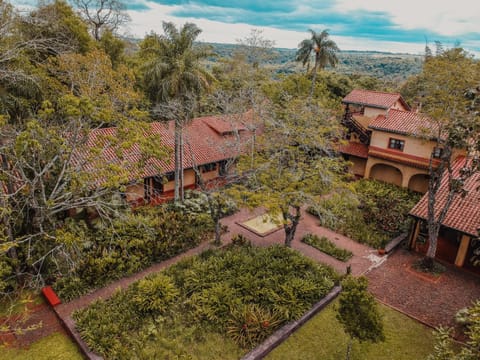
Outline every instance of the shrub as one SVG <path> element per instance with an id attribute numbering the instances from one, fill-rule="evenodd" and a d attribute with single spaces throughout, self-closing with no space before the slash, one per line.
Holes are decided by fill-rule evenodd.
<path id="1" fill-rule="evenodd" d="M 174 302 L 178 298 L 179 292 L 171 278 L 160 273 L 159 275 L 151 277 L 138 281 L 132 289 L 133 296 L 132 301 L 137 307 L 140 312 L 144 314 L 149 314 L 149 313 L 157 315 L 166 313 L 168 309 Z"/>
<path id="2" fill-rule="evenodd" d="M 283 323 L 297 319 L 330 291 L 338 277 L 331 268 L 320 265 L 292 250 L 281 246 L 262 248 L 232 246 L 226 249 L 210 250 L 198 256 L 185 259 L 158 274 L 133 284 L 127 289 L 119 292 L 106 301 L 96 303 L 90 307 L 74 314 L 78 331 L 89 346 L 106 358 L 132 358 L 148 344 L 159 347 L 163 344 L 175 353 L 175 345 L 187 342 L 184 337 L 192 337 L 199 342 L 206 333 L 214 333 L 234 339 L 239 346 L 253 346 L 270 334 Z M 186 329 L 187 324 L 195 324 L 196 329 Z M 163 351 L 149 349 L 158 354 Z"/>
<path id="3" fill-rule="evenodd" d="M 408 213 L 419 200 L 420 195 L 394 185 L 367 179 L 362 179 L 352 184 L 356 196 L 347 196 L 343 194 L 334 194 L 320 200 L 319 206 L 309 208 L 308 212 L 318 217 L 321 225 L 343 234 L 361 243 L 365 243 L 376 248 L 382 248 L 392 238 L 408 230 L 410 223 Z"/>
<path id="4" fill-rule="evenodd" d="M 307 234 L 300 240 L 303 242 L 341 261 L 345 262 L 350 259 L 354 255 L 348 250 L 339 248 L 331 241 L 325 237 L 320 238 L 316 235 L 312 234 Z"/>
<path id="5" fill-rule="evenodd" d="M 81 232 L 85 238 L 81 242 L 70 245 L 67 250 L 74 264 L 73 268 L 63 269 L 63 274 L 58 275 L 54 288 L 63 300 L 69 300 L 124 276 L 135 273 L 152 264 L 172 257 L 199 244 L 206 235 L 212 232 L 212 224 L 208 217 L 197 215 L 189 215 L 160 207 L 156 208 L 149 207 L 140 209 L 134 213 L 128 213 L 124 216 L 115 220 L 108 226 L 99 225 L 97 229 Z"/>
<path id="6" fill-rule="evenodd" d="M 259 343 L 269 336 L 273 331 L 277 327 L 285 321 L 278 312 L 273 312 L 256 304 L 248 304 L 231 310 L 226 333 L 240 346 L 244 348 L 251 347 Z"/>

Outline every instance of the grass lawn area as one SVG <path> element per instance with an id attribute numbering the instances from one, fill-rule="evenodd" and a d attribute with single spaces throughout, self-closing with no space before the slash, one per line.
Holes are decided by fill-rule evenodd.
<path id="1" fill-rule="evenodd" d="M 384 322 L 386 342 L 375 344 L 354 342 L 351 356 L 351 360 L 402 360 L 423 359 L 432 352 L 434 339 L 430 328 L 426 327 L 402 314 L 383 305 L 379 305 L 379 309 L 384 317 Z M 341 325 L 336 319 L 335 302 L 308 322 L 287 340 L 265 358 L 269 360 L 287 360 L 298 359 L 307 360 L 311 359 L 336 360 L 345 359 L 348 338 L 344 332 Z"/>
<path id="2" fill-rule="evenodd" d="M 7 349 L 1 348 L 0 355 L 0 359 L 11 360 L 76 360 L 82 360 L 83 358 L 76 346 L 67 335 L 59 333 L 55 333 L 32 344 L 29 349 Z"/>

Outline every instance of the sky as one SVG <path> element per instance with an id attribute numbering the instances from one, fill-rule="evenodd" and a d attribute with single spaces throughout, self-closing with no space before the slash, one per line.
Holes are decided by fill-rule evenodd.
<path id="1" fill-rule="evenodd" d="M 198 39 L 205 42 L 234 43 L 248 36 L 252 28 L 263 30 L 263 36 L 267 39 L 275 41 L 276 47 L 289 48 L 296 48 L 301 41 L 309 37 L 308 29 L 319 31 L 328 29 L 331 37 L 342 50 L 368 50 L 420 54 L 424 52 L 426 39 L 432 46 L 435 40 L 441 41 L 445 47 L 452 47 L 457 43 L 480 58 L 480 1 L 476 0 L 315 0 L 240 0 L 234 1 L 212 0 L 133 0 L 125 1 L 131 21 L 125 31 L 131 36 L 139 38 L 152 31 L 162 34 L 162 21 L 171 21 L 179 26 L 191 21 L 203 30 Z M 15 5 L 36 3 L 32 0 L 10 1 Z"/>

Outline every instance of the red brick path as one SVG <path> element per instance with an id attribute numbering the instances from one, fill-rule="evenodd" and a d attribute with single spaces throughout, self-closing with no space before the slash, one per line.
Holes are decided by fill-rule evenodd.
<path id="1" fill-rule="evenodd" d="M 420 255 L 403 249 L 399 249 L 392 254 L 384 264 L 368 273 L 370 291 L 381 301 L 406 313 L 433 327 L 444 326 L 454 326 L 454 315 L 460 309 L 471 305 L 472 301 L 480 298 L 480 277 L 448 265 L 446 271 L 438 278 L 420 273 L 411 268 L 412 263 L 420 259 Z"/>

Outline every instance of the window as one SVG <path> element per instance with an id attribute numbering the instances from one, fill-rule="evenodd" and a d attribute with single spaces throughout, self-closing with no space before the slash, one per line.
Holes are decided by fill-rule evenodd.
<path id="1" fill-rule="evenodd" d="M 439 147 L 434 147 L 432 154 L 433 158 L 437 158 L 437 159 L 441 157 L 443 153 L 443 148 Z"/>
<path id="2" fill-rule="evenodd" d="M 210 164 L 206 164 L 202 166 L 201 167 L 201 172 L 203 173 L 213 171 L 217 169 L 217 163 L 208 163 Z"/>
<path id="3" fill-rule="evenodd" d="M 166 180 L 166 182 L 174 181 L 175 175 L 175 173 L 173 172 L 169 172 L 164 175 L 164 177 Z"/>
<path id="4" fill-rule="evenodd" d="M 396 138 L 390 138 L 388 146 L 391 150 L 392 149 L 403 151 L 405 142 L 404 140 L 394 139 Z"/>

